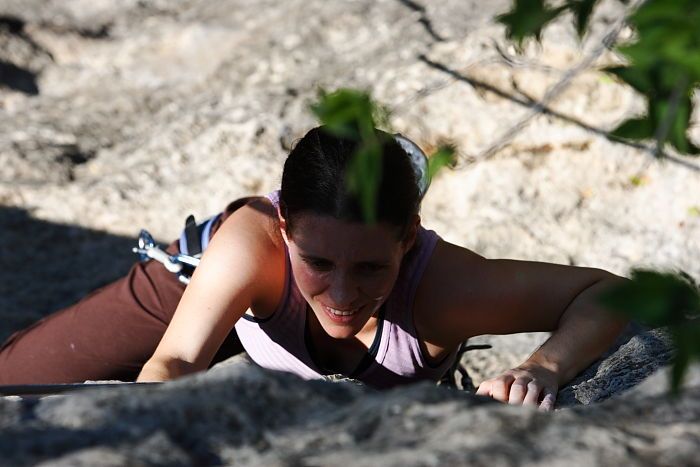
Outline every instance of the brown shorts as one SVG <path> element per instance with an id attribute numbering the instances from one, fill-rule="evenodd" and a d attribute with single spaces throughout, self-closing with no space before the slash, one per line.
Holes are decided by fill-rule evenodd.
<path id="1" fill-rule="evenodd" d="M 0 384 L 41 384 L 82 382 L 86 380 L 112 380 L 133 381 L 160 341 L 175 311 L 185 288 L 175 274 L 168 272 L 161 263 L 152 260 L 133 265 L 126 276 L 93 292 L 75 304 L 52 314 L 23 330 L 14 333 L 0 348 Z M 214 358 L 212 365 L 243 350 L 236 333 L 232 330 Z M 230 214 L 248 202 L 252 198 L 242 198 L 229 204 L 211 229 L 210 238 Z M 167 251 L 172 254 L 180 252 L 177 239 L 168 246 Z"/>

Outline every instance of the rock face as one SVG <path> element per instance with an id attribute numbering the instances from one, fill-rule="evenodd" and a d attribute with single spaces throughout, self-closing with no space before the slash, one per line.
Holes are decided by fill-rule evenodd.
<path id="1" fill-rule="evenodd" d="M 673 354 L 672 342 L 668 334 L 661 330 L 641 331 L 634 326 L 630 326 L 627 331 L 618 341 L 619 346 L 612 349 L 600 360 L 584 371 L 559 392 L 558 403 L 560 407 L 573 405 L 577 403 L 588 404 L 601 401 L 614 395 L 618 395 L 629 390 L 671 361 Z"/>
<path id="2" fill-rule="evenodd" d="M 580 45 L 570 24 L 563 20 L 545 31 L 542 46 L 527 46 L 524 55 L 515 55 L 492 17 L 507 10 L 510 1 L 316 0 L 258 1 L 69 0 L 0 0 L 0 245 L 0 339 L 123 274 L 135 259 L 130 250 L 140 227 L 146 227 L 164 243 L 177 236 L 188 213 L 200 218 L 219 212 L 233 198 L 277 189 L 284 158 L 295 140 L 316 124 L 306 106 L 320 88 L 364 87 L 391 109 L 391 125 L 429 151 L 446 137 L 460 145 L 459 167 L 439 175 L 427 193 L 422 212 L 423 223 L 446 239 L 488 257 L 543 261 L 601 268 L 622 275 L 639 266 L 681 270 L 700 280 L 700 161 L 680 156 L 665 162 L 654 161 L 644 149 L 607 140 L 602 133 L 643 108 L 639 96 L 596 70 L 619 59 L 598 45 L 624 13 L 619 1 L 601 1 L 586 40 Z M 32 402 L 0 400 L 0 464 L 128 465 L 232 463 L 264 465 L 389 464 L 640 464 L 686 465 L 697 463 L 699 387 L 695 382 L 675 404 L 657 392 L 671 354 L 664 332 L 633 329 L 610 354 L 560 391 L 558 413 L 542 414 L 477 399 L 466 393 L 423 385 L 379 394 L 348 384 L 310 383 L 240 365 L 159 387 L 110 389 Z M 473 385 L 521 362 L 547 335 L 535 333 L 509 336 L 482 336 L 469 342 L 493 347 L 467 352 L 461 364 Z M 538 112 L 534 102 L 544 99 L 546 112 Z M 590 57 L 590 66 L 568 73 Z"/>
<path id="3" fill-rule="evenodd" d="M 0 398 L 0 465 L 116 466 L 123 465 L 336 465 L 349 462 L 359 465 L 603 465 L 697 465 L 697 450 L 700 443 L 700 365 L 691 366 L 682 395 L 674 400 L 668 396 L 668 371 L 655 371 L 670 359 L 669 339 L 662 330 L 646 330 L 632 326 L 610 353 L 561 390 L 555 413 L 544 413 L 525 407 L 510 406 L 464 391 L 423 383 L 381 392 L 349 382 L 305 381 L 288 374 L 263 370 L 239 356 L 221 363 L 208 372 L 164 384 L 118 386 L 38 399 Z"/>
<path id="4" fill-rule="evenodd" d="M 613 396 L 625 393 L 671 362 L 673 355 L 672 339 L 664 329 L 647 329 L 637 324 L 632 323 L 625 330 L 614 345 L 598 360 L 559 390 L 557 397 L 557 408 L 566 408 L 600 402 Z M 447 380 L 447 385 L 474 392 L 476 386 L 467 369 L 479 366 L 477 350 L 473 353 L 467 352 L 462 356 L 461 365 L 455 369 L 451 379 Z M 669 386 L 665 382 L 659 386 L 665 389 Z"/>
<path id="5" fill-rule="evenodd" d="M 306 382 L 288 374 L 269 372 L 247 364 L 235 364 L 213 372 L 162 385 L 139 387 L 131 386 L 46 398 L 34 404 L 0 400 L 0 448 L 3 465 L 88 465 L 336 465 L 346 463 L 361 465 L 602 465 L 696 465 L 700 428 L 700 368 L 694 367 L 691 381 L 683 395 L 671 404 L 665 394 L 636 392 L 621 399 L 549 413 L 500 404 L 492 400 L 424 383 L 379 393 L 350 383 Z"/>
<path id="6" fill-rule="evenodd" d="M 0 284 L 0 340 L 44 315 L 66 305 L 124 273 L 134 258 L 129 249 L 140 227 L 146 227 L 164 243 L 177 236 L 189 212 L 200 219 L 217 212 L 235 197 L 271 191 L 278 186 L 282 163 L 292 143 L 315 124 L 307 106 L 319 87 L 365 87 L 392 110 L 392 126 L 429 150 L 446 137 L 460 146 L 460 166 L 439 176 L 427 194 L 422 211 L 423 222 L 448 240 L 487 256 L 600 267 L 625 276 L 631 267 L 647 266 L 683 270 L 700 279 L 700 172 L 687 167 L 700 165 L 689 158 L 659 164 L 642 149 L 606 140 L 600 132 L 641 109 L 640 98 L 594 69 L 617 59 L 606 51 L 570 80 L 565 73 L 596 51 L 601 39 L 623 14 L 616 1 L 602 2 L 587 40 L 580 47 L 571 26 L 563 21 L 546 30 L 541 47 L 527 47 L 523 56 L 515 56 L 492 17 L 508 8 L 509 1 L 483 2 L 448 0 L 442 2 L 293 0 L 284 2 L 222 1 L 38 1 L 0 0 L 0 215 L 0 239 L 5 244 L 22 246 L 0 250 L 0 259 L 14 270 Z M 481 352 L 469 372 L 476 381 L 520 362 L 546 335 L 482 337 L 494 350 Z M 563 80 L 562 92 L 549 97 L 546 115 L 538 115 L 531 103 Z"/>

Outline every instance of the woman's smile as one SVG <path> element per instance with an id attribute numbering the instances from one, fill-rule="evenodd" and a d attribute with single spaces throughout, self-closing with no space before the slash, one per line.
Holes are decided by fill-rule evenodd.
<path id="1" fill-rule="evenodd" d="M 347 316 L 355 314 L 360 308 L 360 307 L 355 308 L 347 310 L 342 310 L 335 308 L 330 307 L 323 305 L 326 310 L 336 316 Z"/>
<path id="2" fill-rule="evenodd" d="M 360 313 L 361 307 L 353 310 L 349 310 L 345 311 L 338 310 L 322 305 L 323 309 L 332 321 L 339 324 L 345 324 L 350 322 L 356 318 Z"/>
<path id="3" fill-rule="evenodd" d="M 294 278 L 301 294 L 310 305 L 319 322 L 328 335 L 337 338 L 349 338 L 361 332 L 375 312 L 389 295 L 396 280 L 402 258 L 408 246 L 397 240 L 395 230 L 385 225 L 367 225 L 342 221 L 331 217 L 308 214 L 297 219 L 292 238 L 287 239 Z"/>

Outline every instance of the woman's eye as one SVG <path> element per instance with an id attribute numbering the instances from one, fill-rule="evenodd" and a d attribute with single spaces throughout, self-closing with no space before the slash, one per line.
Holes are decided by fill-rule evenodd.
<path id="1" fill-rule="evenodd" d="M 306 263 L 314 269 L 320 271 L 327 271 L 331 269 L 332 268 L 332 264 L 331 263 L 327 261 L 308 259 L 304 259 L 305 264 Z"/>
<path id="2" fill-rule="evenodd" d="M 379 264 L 364 264 L 360 267 L 362 271 L 368 273 L 375 273 L 381 271 L 386 268 L 384 267 L 386 266 Z"/>

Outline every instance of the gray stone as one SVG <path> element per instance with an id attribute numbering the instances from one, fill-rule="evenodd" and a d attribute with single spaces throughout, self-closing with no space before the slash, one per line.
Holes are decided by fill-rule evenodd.
<path id="1" fill-rule="evenodd" d="M 486 463 L 497 465 L 582 465 L 624 463 L 631 465 L 665 464 L 688 465 L 695 463 L 700 430 L 699 385 L 690 386 L 674 401 L 664 394 L 631 394 L 599 403 L 544 414 L 532 409 L 501 404 L 486 398 L 425 383 L 379 392 L 347 383 L 309 382 L 287 374 L 271 372 L 249 365 L 230 365 L 219 370 L 156 386 L 109 388 L 40 400 L 24 423 L 4 429 L 0 435 L 0 445 L 8 465 L 26 465 L 55 460 L 58 465 L 116 465 L 122 461 L 134 465 L 230 464 L 253 465 L 325 465 L 349 462 L 360 465 L 468 465 Z"/>
<path id="2" fill-rule="evenodd" d="M 0 430 L 19 424 L 22 420 L 22 400 L 18 397 L 0 397 Z"/>
<path id="3" fill-rule="evenodd" d="M 601 359 L 585 370 L 566 386 L 559 391 L 557 403 L 558 407 L 565 407 L 577 404 L 588 404 L 601 401 L 615 395 L 624 393 L 637 385 L 661 368 L 668 364 L 673 354 L 673 348 L 670 337 L 664 329 L 650 330 L 645 330 L 639 325 L 630 325 L 617 342 Z"/>
<path id="4" fill-rule="evenodd" d="M 602 268 L 623 276 L 636 266 L 685 271 L 700 279 L 700 172 L 695 159 L 678 157 L 683 164 L 653 160 L 645 150 L 607 140 L 602 133 L 644 107 L 639 95 L 595 70 L 618 60 L 609 50 L 593 61 L 593 67 L 578 74 L 547 105 L 550 111 L 519 125 L 533 115 L 532 100 L 539 100 L 592 51 L 623 12 L 621 2 L 603 1 L 592 20 L 592 31 L 580 46 L 567 18 L 546 29 L 541 45 L 527 44 L 522 55 L 515 55 L 492 17 L 506 10 L 511 2 L 367 0 L 215 1 L 0 0 L 0 60 L 15 78 L 0 83 L 0 243 L 0 262 L 6 272 L 0 284 L 0 339 L 123 274 L 135 259 L 129 250 L 140 227 L 146 227 L 163 243 L 177 236 L 188 213 L 200 219 L 219 211 L 235 197 L 268 192 L 278 187 L 282 163 L 292 144 L 315 122 L 307 108 L 319 88 L 364 87 L 392 110 L 391 125 L 428 150 L 447 137 L 460 146 L 459 169 L 438 174 L 423 203 L 422 222 L 448 240 L 488 257 L 541 261 Z M 306 382 L 241 363 L 156 387 L 118 387 L 38 400 L 0 400 L 0 465 L 165 465 L 218 464 L 255 465 L 556 465 L 697 465 L 699 402 L 696 367 L 691 368 L 687 390 L 675 401 L 664 390 L 671 353 L 664 331 L 636 329 L 620 340 L 614 350 L 560 391 L 558 412 L 546 414 L 485 400 L 464 392 L 424 384 L 378 393 L 352 383 Z M 460 385 L 466 388 L 519 363 L 547 337 L 542 332 L 504 336 L 481 336 L 470 343 L 493 345 L 464 355 Z M 690 131 L 697 141 L 700 126 Z"/>
<path id="5" fill-rule="evenodd" d="M 623 395 L 623 397 L 636 398 L 652 396 L 668 395 L 671 385 L 671 377 L 670 377 L 672 365 L 667 365 L 644 380 L 635 386 L 629 391 Z M 690 365 L 682 380 L 682 388 L 695 388 L 700 387 L 700 364 L 696 363 Z"/>

